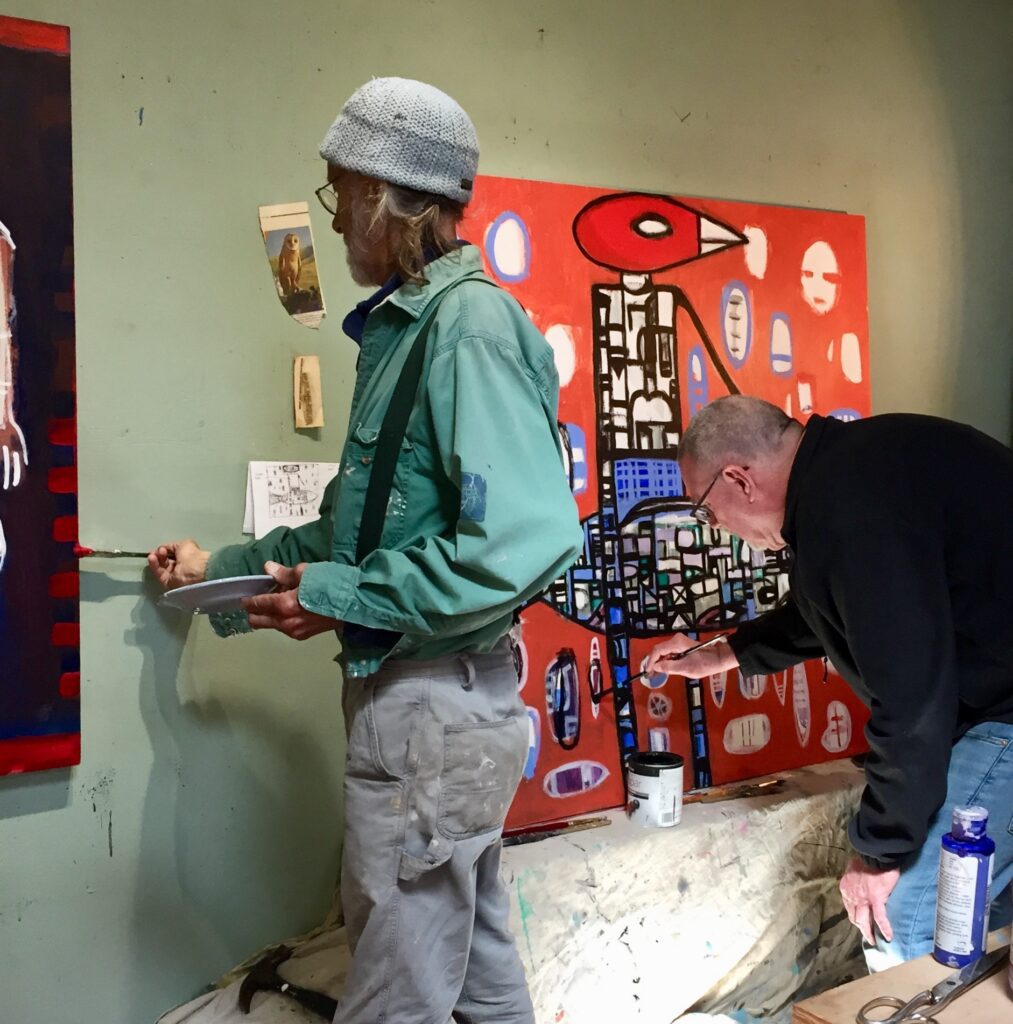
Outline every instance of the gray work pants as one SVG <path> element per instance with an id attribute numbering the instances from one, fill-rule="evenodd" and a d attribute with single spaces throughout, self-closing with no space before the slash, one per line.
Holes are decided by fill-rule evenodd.
<path id="1" fill-rule="evenodd" d="M 508 895 L 498 876 L 503 821 L 522 774 L 528 743 L 527 721 L 508 644 L 501 642 L 492 654 L 455 656 L 430 662 L 392 662 L 367 679 L 346 679 L 343 700 L 348 740 L 345 785 L 345 835 L 341 882 L 342 902 L 352 960 L 334 1024 L 447 1024 L 452 1018 L 462 1024 L 534 1024 L 533 1012 L 520 959 L 508 926 Z"/>

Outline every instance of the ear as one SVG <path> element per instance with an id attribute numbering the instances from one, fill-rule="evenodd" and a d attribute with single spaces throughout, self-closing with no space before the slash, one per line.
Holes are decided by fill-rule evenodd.
<path id="1" fill-rule="evenodd" d="M 751 505 L 756 500 L 756 484 L 748 467 L 736 465 L 727 465 L 723 471 L 723 478 L 741 493 Z"/>

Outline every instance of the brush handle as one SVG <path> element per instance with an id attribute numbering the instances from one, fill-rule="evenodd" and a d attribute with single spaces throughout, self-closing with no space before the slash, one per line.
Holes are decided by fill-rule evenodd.
<path id="1" fill-rule="evenodd" d="M 118 549 L 104 550 L 92 549 L 75 543 L 73 550 L 74 556 L 78 558 L 92 557 L 109 558 L 139 558 L 146 559 L 149 552 L 143 552 L 123 551 Z"/>

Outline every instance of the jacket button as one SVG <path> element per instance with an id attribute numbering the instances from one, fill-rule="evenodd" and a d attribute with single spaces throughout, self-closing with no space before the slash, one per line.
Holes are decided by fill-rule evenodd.
<path id="1" fill-rule="evenodd" d="M 372 460 L 370 456 L 361 456 L 361 464 L 368 466 Z"/>

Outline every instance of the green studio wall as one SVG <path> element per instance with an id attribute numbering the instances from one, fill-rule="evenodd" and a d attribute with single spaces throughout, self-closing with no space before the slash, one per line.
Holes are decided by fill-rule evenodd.
<path id="1" fill-rule="evenodd" d="M 354 350 L 339 332 L 342 313 L 363 294 L 346 277 L 343 249 L 320 208 L 311 208 L 328 315 L 318 333 L 287 319 L 273 292 L 256 222 L 258 204 L 307 199 L 324 177 L 315 147 L 346 94 L 371 75 L 396 74 L 430 80 L 459 99 L 477 123 L 487 173 L 843 209 L 867 216 L 874 408 L 931 412 L 966 420 L 1007 441 L 1010 430 L 1009 234 L 1008 229 L 1010 36 L 1005 3 L 832 2 L 658 2 L 424 0 L 212 0 L 5 0 L 2 13 L 72 26 L 81 523 L 85 544 L 139 548 L 190 534 L 212 547 L 238 539 L 247 459 L 337 459 L 354 371 Z M 333 638 L 299 644 L 269 635 L 219 642 L 204 622 L 161 614 L 135 563 L 85 563 L 82 584 L 82 765 L 77 769 L 0 780 L 0 1017 L 3 1024 L 144 1024 L 256 948 L 318 923 L 329 905 L 340 847 L 343 738 Z M 298 435 L 292 429 L 291 358 L 303 352 L 321 355 L 327 427 Z"/>

